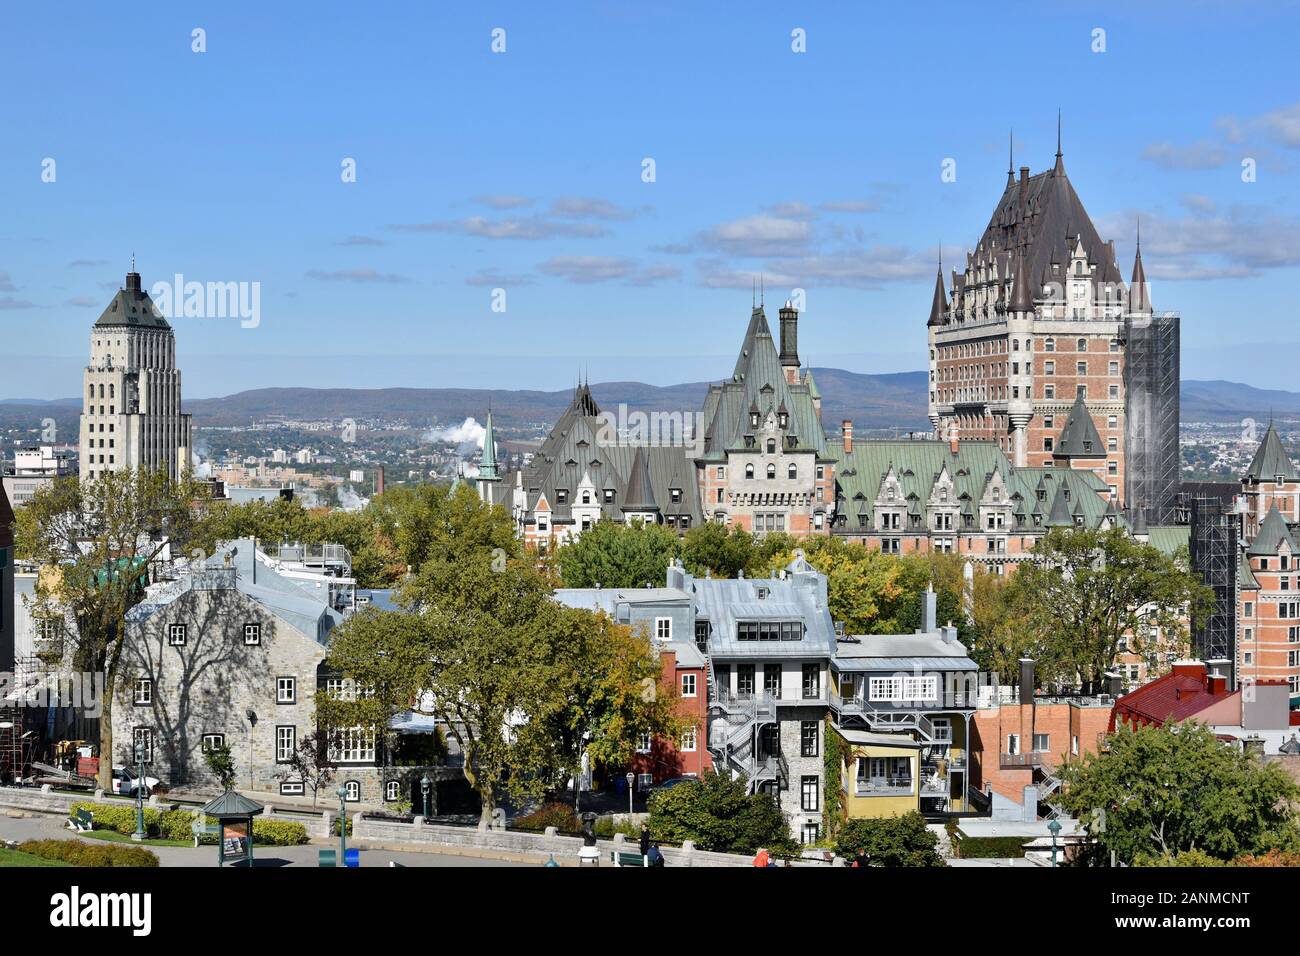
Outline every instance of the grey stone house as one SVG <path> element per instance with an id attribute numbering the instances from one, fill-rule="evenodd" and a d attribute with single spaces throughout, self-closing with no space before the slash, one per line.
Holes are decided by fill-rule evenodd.
<path id="1" fill-rule="evenodd" d="M 113 718 L 114 764 L 129 764 L 135 743 L 143 744 L 150 774 L 173 786 L 210 788 L 217 784 L 204 759 L 205 749 L 225 744 L 235 760 L 237 788 L 295 796 L 310 795 L 302 780 L 288 773 L 289 758 L 302 739 L 315 732 L 315 695 L 347 689 L 323 667 L 331 631 L 344 619 L 315 586 L 277 573 L 258 554 L 254 540 L 244 539 L 223 544 L 204 567 L 181 573 L 176 580 L 151 587 L 145 600 L 130 611 Z M 330 788 L 346 787 L 349 801 L 381 801 L 380 736 L 372 731 L 346 731 L 331 749 L 330 760 L 336 767 Z"/>

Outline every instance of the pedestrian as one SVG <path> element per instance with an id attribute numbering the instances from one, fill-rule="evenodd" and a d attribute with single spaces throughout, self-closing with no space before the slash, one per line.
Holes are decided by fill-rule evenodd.
<path id="1" fill-rule="evenodd" d="M 640 852 L 643 857 L 648 857 L 651 845 L 650 834 L 647 823 L 643 821 L 641 826 L 640 835 Z"/>
<path id="2" fill-rule="evenodd" d="M 757 853 L 752 864 L 756 867 L 767 867 L 769 864 L 769 856 L 768 851 L 764 848 L 760 848 Z"/>
<path id="3" fill-rule="evenodd" d="M 649 858 L 649 865 L 652 867 L 664 867 L 666 861 L 659 847 L 659 843 L 656 841 L 651 845 L 648 856 Z"/>

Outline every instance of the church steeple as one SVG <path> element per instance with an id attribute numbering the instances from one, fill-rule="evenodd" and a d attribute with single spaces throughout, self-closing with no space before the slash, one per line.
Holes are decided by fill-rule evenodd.
<path id="1" fill-rule="evenodd" d="M 1057 149 L 1055 159 L 1054 176 L 1065 176 L 1065 171 L 1063 161 L 1061 127 L 1061 113 L 1058 109 L 1058 124 Z"/>

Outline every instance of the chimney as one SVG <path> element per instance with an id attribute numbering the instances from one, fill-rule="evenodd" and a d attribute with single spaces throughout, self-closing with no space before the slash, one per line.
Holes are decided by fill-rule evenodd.
<path id="1" fill-rule="evenodd" d="M 1019 681 L 1019 696 L 1021 704 L 1032 703 L 1033 699 L 1036 681 L 1035 670 L 1035 661 L 1030 658 L 1020 658 L 1019 663 L 1020 676 Z"/>
<path id="2" fill-rule="evenodd" d="M 1105 683 L 1106 691 L 1112 698 L 1119 698 L 1123 693 L 1123 684 L 1122 677 L 1116 673 L 1107 673 L 1105 676 Z"/>
<path id="3" fill-rule="evenodd" d="M 139 273 L 132 271 L 126 274 L 126 290 L 132 292 L 139 293 L 141 290 L 141 277 Z"/>
<path id="4" fill-rule="evenodd" d="M 842 423 L 843 448 L 844 454 L 851 454 L 853 449 L 853 420 L 844 419 Z"/>
<path id="5" fill-rule="evenodd" d="M 939 629 L 940 637 L 944 643 L 956 643 L 958 631 L 949 621 L 948 625 Z"/>
<path id="6" fill-rule="evenodd" d="M 786 301 L 779 311 L 780 339 L 780 361 L 787 384 L 797 384 L 799 379 L 799 370 L 800 362 L 797 349 L 797 327 L 798 313 L 790 300 Z"/>
<path id="7" fill-rule="evenodd" d="M 381 465 L 375 467 L 375 493 L 377 496 L 384 494 L 384 467 Z"/>
<path id="8" fill-rule="evenodd" d="M 957 425 L 954 423 L 949 426 L 949 443 L 950 453 L 954 456 L 958 455 L 959 430 Z"/>
<path id="9" fill-rule="evenodd" d="M 922 599 L 921 632 L 927 634 L 934 633 L 937 627 L 937 597 L 931 585 L 927 585 L 927 589 L 923 594 Z"/>

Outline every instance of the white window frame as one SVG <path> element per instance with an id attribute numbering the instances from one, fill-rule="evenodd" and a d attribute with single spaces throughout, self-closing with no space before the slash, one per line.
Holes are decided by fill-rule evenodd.
<path id="1" fill-rule="evenodd" d="M 655 617 L 655 634 L 657 640 L 667 642 L 672 640 L 672 617 Z"/>
<path id="2" fill-rule="evenodd" d="M 374 763 L 376 757 L 377 735 L 373 729 L 357 725 L 338 730 L 334 736 L 334 740 L 330 745 L 328 759 L 331 763 L 366 764 Z"/>
<path id="3" fill-rule="evenodd" d="M 135 748 L 139 743 L 144 742 L 144 764 L 151 764 L 153 755 L 153 729 L 148 727 L 134 727 L 132 731 L 132 742 L 131 761 L 135 760 Z"/>
<path id="4" fill-rule="evenodd" d="M 394 780 L 390 780 L 385 783 L 385 800 L 388 802 L 395 802 L 400 799 L 401 791 L 400 781 Z"/>
<path id="5" fill-rule="evenodd" d="M 276 700 L 277 704 L 292 704 L 296 703 L 296 678 L 291 676 L 281 676 L 277 677 Z"/>
<path id="6" fill-rule="evenodd" d="M 295 725 L 277 725 L 275 729 L 276 763 L 286 763 L 291 760 L 297 745 L 297 734 Z"/>
<path id="7" fill-rule="evenodd" d="M 343 785 L 345 793 L 344 798 L 345 802 L 360 802 L 360 783 L 355 780 L 346 780 Z"/>
<path id="8" fill-rule="evenodd" d="M 244 642 L 245 646 L 260 646 L 261 628 L 261 624 L 257 622 L 249 622 L 244 624 Z"/>
<path id="9" fill-rule="evenodd" d="M 697 729 L 693 726 L 683 732 L 679 749 L 681 752 L 690 753 L 696 752 L 697 748 Z"/>
<path id="10" fill-rule="evenodd" d="M 681 674 L 681 687 L 682 697 L 687 698 L 693 698 L 697 696 L 697 675 L 693 673 Z"/>
<path id="11" fill-rule="evenodd" d="M 168 625 L 168 640 L 169 646 L 176 647 L 186 646 L 187 638 L 187 624 L 182 624 L 173 623 Z"/>
<path id="12" fill-rule="evenodd" d="M 152 687 L 153 681 L 149 678 L 138 678 L 135 682 L 133 698 L 133 704 L 139 706 L 146 706 L 152 704 Z"/>
<path id="13" fill-rule="evenodd" d="M 203 734 L 201 738 L 201 753 L 207 753 L 211 752 L 217 748 L 225 745 L 225 735 L 221 733 L 213 733 L 209 734 Z"/>

